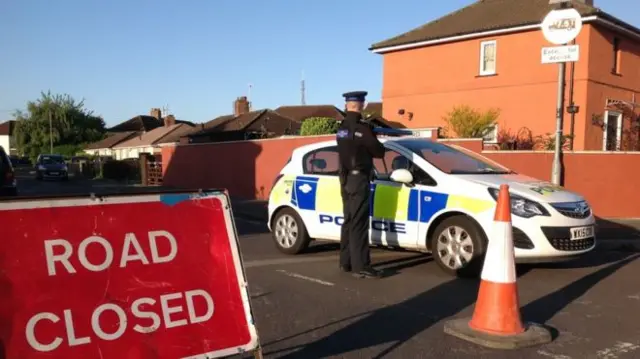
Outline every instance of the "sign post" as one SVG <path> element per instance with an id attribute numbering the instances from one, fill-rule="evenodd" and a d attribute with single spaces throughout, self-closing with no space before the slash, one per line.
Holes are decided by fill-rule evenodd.
<path id="1" fill-rule="evenodd" d="M 261 356 L 257 332 L 253 318 L 240 251 L 227 193 L 222 190 L 203 193 L 171 193 L 49 199 L 26 199 L 3 202 L 0 206 L 0 226 L 3 232 L 0 244 L 0 337 L 6 358 L 38 359 L 89 358 L 118 359 L 126 358 L 147 359 L 184 358 L 195 359 L 214 358 L 252 352 Z"/>
<path id="2" fill-rule="evenodd" d="M 571 61 L 578 61 L 579 55 L 579 48 L 577 44 L 572 46 L 566 46 L 548 47 L 542 49 L 542 63 L 558 63 L 559 68 L 558 75 L 558 92 L 556 108 L 556 125 L 555 148 L 552 170 L 552 183 L 556 185 L 560 185 L 561 179 L 562 165 L 560 159 L 562 144 L 562 129 L 564 114 L 563 101 L 564 103 L 564 89 L 566 69 L 566 62 Z M 582 25 L 582 19 L 580 14 L 576 9 L 566 7 L 571 3 L 567 0 L 550 0 L 549 4 L 559 4 L 562 9 L 550 11 L 542 22 L 542 31 L 546 40 L 555 45 L 564 45 L 575 39 L 581 31 Z"/>

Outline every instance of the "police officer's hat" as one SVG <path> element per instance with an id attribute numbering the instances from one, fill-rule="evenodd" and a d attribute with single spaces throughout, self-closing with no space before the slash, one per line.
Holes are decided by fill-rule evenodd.
<path id="1" fill-rule="evenodd" d="M 365 98 L 369 92 L 365 91 L 351 91 L 353 92 L 348 92 L 343 94 L 343 97 L 345 97 L 345 101 L 348 102 L 354 101 L 357 102 L 365 102 Z"/>

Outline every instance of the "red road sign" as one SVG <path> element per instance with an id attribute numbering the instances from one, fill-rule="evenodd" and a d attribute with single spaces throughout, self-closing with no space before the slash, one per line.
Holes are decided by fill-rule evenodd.
<path id="1" fill-rule="evenodd" d="M 6 358 L 65 358 L 141 359 L 152 358 L 213 358 L 256 349 L 259 341 L 252 317 L 246 282 L 228 197 L 224 191 L 201 194 L 153 194 L 104 197 L 95 199 L 77 198 L 0 202 L 0 335 Z"/>

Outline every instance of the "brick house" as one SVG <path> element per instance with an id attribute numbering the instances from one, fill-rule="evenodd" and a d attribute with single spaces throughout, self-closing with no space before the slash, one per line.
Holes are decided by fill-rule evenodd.
<path id="1" fill-rule="evenodd" d="M 527 128 L 535 135 L 554 134 L 556 118 L 558 64 L 541 64 L 541 48 L 552 45 L 545 40 L 540 27 L 545 15 L 557 5 L 550 5 L 548 0 L 482 0 L 410 31 L 372 45 L 369 50 L 383 56 L 383 117 L 403 123 L 406 127 L 444 126 L 443 116 L 455 106 L 464 104 L 480 109 L 499 108 L 501 112 L 496 131 L 486 138 L 491 142 L 496 142 L 500 132 L 507 131 L 514 133 Z M 572 148 L 576 150 L 640 150 L 638 119 L 640 105 L 640 30 L 598 8 L 590 0 L 574 1 L 570 3 L 582 15 L 583 27 L 575 42 L 580 48 L 579 62 L 568 64 L 565 78 L 563 132 L 573 136 Z M 578 106 L 578 112 L 570 115 L 565 109 L 572 103 Z M 412 113 L 412 119 L 400 114 Z"/>
<path id="2" fill-rule="evenodd" d="M 200 125 L 200 130 L 183 137 L 180 142 L 183 143 L 196 143 L 230 141 L 236 141 L 252 139 L 257 139 L 265 137 L 276 137 L 295 133 L 299 130 L 300 124 L 292 119 L 282 115 L 275 111 L 268 109 L 264 109 L 252 111 L 250 107 L 250 103 L 245 95 L 235 99 L 233 107 L 234 111 L 232 114 L 220 116 L 212 120 Z"/>

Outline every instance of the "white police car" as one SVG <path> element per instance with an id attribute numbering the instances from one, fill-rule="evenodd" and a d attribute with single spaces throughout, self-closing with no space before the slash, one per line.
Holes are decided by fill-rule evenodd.
<path id="1" fill-rule="evenodd" d="M 409 137 L 380 138 L 386 149 L 384 159 L 374 159 L 376 177 L 371 186 L 371 206 L 370 243 L 377 246 L 396 247 L 423 252 L 431 252 L 435 261 L 445 271 L 453 275 L 477 275 L 481 267 L 481 261 L 491 232 L 499 185 L 505 183 L 510 186 L 515 253 L 517 262 L 544 262 L 574 258 L 595 248 L 595 220 L 591 210 L 584 198 L 563 188 L 516 173 L 472 151 L 423 138 Z M 302 146 L 294 150 L 291 157 L 276 179 L 269 197 L 269 227 L 278 250 L 288 254 L 296 254 L 304 251 L 312 239 L 334 241 L 339 241 L 342 219 L 342 207 L 338 174 L 338 156 L 336 140 Z"/>

